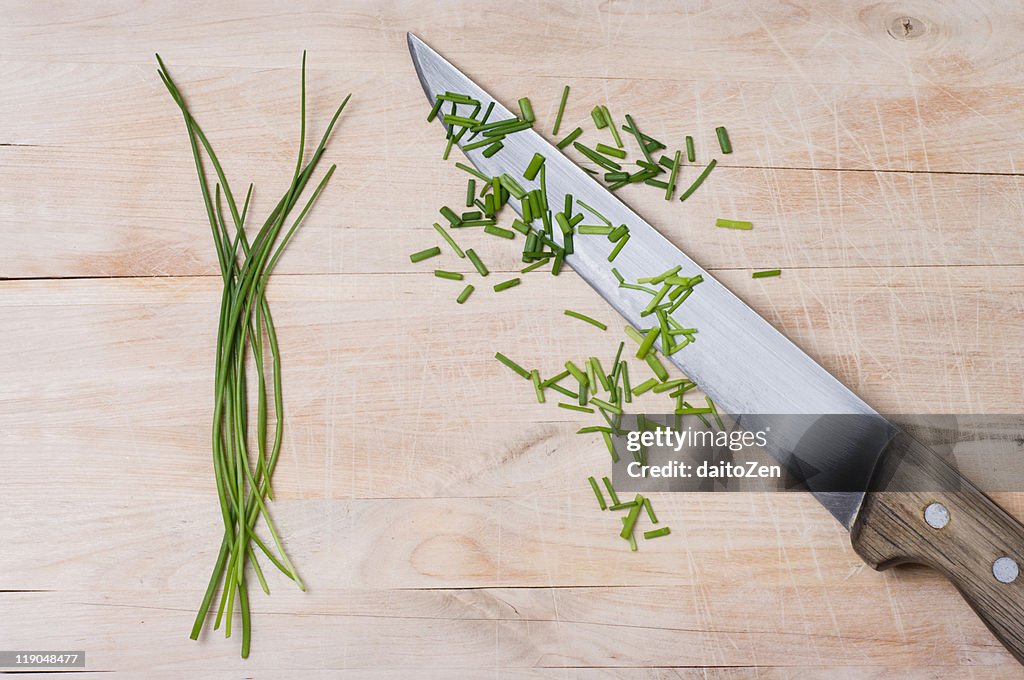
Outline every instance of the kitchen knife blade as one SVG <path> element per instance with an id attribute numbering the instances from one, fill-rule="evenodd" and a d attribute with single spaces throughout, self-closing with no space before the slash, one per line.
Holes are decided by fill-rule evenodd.
<path id="1" fill-rule="evenodd" d="M 698 341 L 667 357 L 702 388 L 722 410 L 739 417 L 745 430 L 772 428 L 767 452 L 787 463 L 807 433 L 805 425 L 814 419 L 783 417 L 787 415 L 859 416 L 835 421 L 846 425 L 815 429 L 815 447 L 802 446 L 798 463 L 817 472 L 804 480 L 812 493 L 850 533 L 855 550 L 873 567 L 880 570 L 902 562 L 926 563 L 945 574 L 1018 660 L 1024 659 L 1024 579 L 1017 578 L 1017 565 L 1024 563 L 1024 528 L 931 451 L 892 425 L 549 142 L 532 129 L 505 136 L 502 149 L 488 159 L 480 148 L 463 152 L 480 172 L 490 177 L 508 173 L 528 191 L 538 186 L 521 175 L 536 152 L 544 156 L 548 205 L 561 206 L 567 194 L 595 209 L 614 225 L 627 224 L 632 238 L 613 263 L 626 280 L 650 276 L 681 264 L 684 276 L 703 275 L 703 281 L 680 309 L 686 325 L 699 328 Z M 651 324 L 641 313 L 651 296 L 620 287 L 606 258 L 614 245 L 604 238 L 578 238 L 565 262 L 637 329 Z M 445 92 L 467 95 L 487 106 L 494 103 L 489 122 L 514 117 L 504 106 L 412 33 L 407 40 L 418 77 L 430 104 Z M 522 211 L 516 201 L 509 201 L 515 211 Z M 941 527 L 935 517 L 946 517 Z"/>

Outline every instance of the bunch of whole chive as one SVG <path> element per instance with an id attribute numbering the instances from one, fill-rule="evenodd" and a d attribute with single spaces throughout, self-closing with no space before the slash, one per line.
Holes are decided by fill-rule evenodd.
<path id="1" fill-rule="evenodd" d="M 298 158 L 288 188 L 251 240 L 246 225 L 253 188 L 251 184 L 240 210 L 211 143 L 196 122 L 159 55 L 159 75 L 183 115 L 215 248 L 223 285 L 217 339 L 212 440 L 213 463 L 224 531 L 215 565 L 190 634 L 197 640 L 220 584 L 220 598 L 214 628 L 224 622 L 226 636 L 230 636 L 237 599 L 242 629 L 241 656 L 249 656 L 251 630 L 247 580 L 249 564 L 264 592 L 270 592 L 258 558 L 258 552 L 302 589 L 306 590 L 285 551 L 268 511 L 267 501 L 272 499 L 271 480 L 283 442 L 283 402 L 281 388 L 281 358 L 276 331 L 265 293 L 270 276 L 283 251 L 336 169 L 332 164 L 290 225 L 286 224 L 323 155 L 326 143 L 349 98 L 341 103 L 312 155 L 305 157 L 305 52 L 302 59 L 301 118 Z M 245 366 L 247 355 L 253 358 L 257 373 L 256 452 L 250 451 L 249 399 Z M 258 537 L 254 530 L 261 516 L 274 543 L 273 550 Z M 274 431 L 269 433 L 267 388 L 270 384 L 274 402 Z M 205 171 L 200 146 L 217 175 L 213 192 Z M 431 250 L 416 254 L 420 260 L 435 255 Z M 266 366 L 266 352 L 269 348 L 272 367 Z"/>

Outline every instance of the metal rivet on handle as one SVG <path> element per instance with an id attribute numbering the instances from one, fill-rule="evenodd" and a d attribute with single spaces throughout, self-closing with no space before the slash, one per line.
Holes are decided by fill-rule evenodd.
<path id="1" fill-rule="evenodd" d="M 948 524 L 950 517 L 948 509 L 943 504 L 935 502 L 928 505 L 924 511 L 924 517 L 929 526 L 935 529 L 942 529 Z"/>
<path id="2" fill-rule="evenodd" d="M 1017 562 L 1013 559 L 1004 555 L 994 561 L 992 567 L 992 571 L 995 578 L 1002 583 L 1011 583 L 1015 581 L 1019 574 L 1019 568 Z"/>

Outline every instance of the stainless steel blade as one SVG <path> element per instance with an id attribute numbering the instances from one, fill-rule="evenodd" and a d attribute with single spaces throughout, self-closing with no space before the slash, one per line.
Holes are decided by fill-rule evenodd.
<path id="1" fill-rule="evenodd" d="M 547 190 L 551 206 L 562 206 L 566 193 L 596 209 L 614 224 L 628 224 L 632 238 L 613 264 L 627 280 L 653 275 L 681 264 L 683 275 L 703 274 L 704 280 L 674 316 L 685 326 L 698 328 L 697 341 L 668 358 L 701 387 L 724 412 L 742 416 L 743 425 L 752 429 L 774 428 L 768 452 L 783 460 L 804 440 L 801 461 L 823 471 L 825 479 L 849 480 L 845 488 L 861 490 L 844 494 L 815 488 L 813 479 L 807 482 L 820 501 L 848 529 L 856 516 L 879 455 L 895 428 L 598 182 L 532 129 L 506 136 L 503 150 L 487 159 L 479 148 L 464 153 L 480 172 L 492 177 L 507 172 L 529 191 L 538 185 L 522 179 L 522 173 L 536 152 L 545 156 Z M 575 238 L 574 251 L 565 261 L 635 328 L 650 326 L 650 317 L 640 316 L 650 297 L 642 292 L 620 288 L 607 259 L 613 245 L 603 237 Z M 408 34 L 409 49 L 427 99 L 432 105 L 437 94 L 451 92 L 469 95 L 485 104 L 496 102 L 489 121 L 512 117 L 510 111 L 417 37 Z M 773 414 L 860 414 L 869 417 L 843 420 L 856 426 L 837 429 L 827 442 L 817 436 L 816 451 L 806 452 L 805 431 L 795 431 L 793 423 L 807 423 L 808 419 L 772 419 Z"/>

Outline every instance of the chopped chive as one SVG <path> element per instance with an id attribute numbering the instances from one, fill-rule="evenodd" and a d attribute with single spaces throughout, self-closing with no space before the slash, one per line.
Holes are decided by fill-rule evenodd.
<path id="1" fill-rule="evenodd" d="M 637 505 L 636 501 L 617 502 L 613 504 L 609 509 L 615 511 L 631 509 Z"/>
<path id="2" fill-rule="evenodd" d="M 572 399 L 578 399 L 579 394 L 561 386 L 557 384 L 552 384 L 547 387 L 560 393 Z"/>
<path id="3" fill-rule="evenodd" d="M 661 528 L 644 532 L 643 535 L 645 540 L 653 539 L 658 537 L 665 536 L 670 534 L 670 527 L 663 527 Z"/>
<path id="4" fill-rule="evenodd" d="M 659 180 L 651 179 L 645 180 L 645 184 L 653 187 L 667 190 L 670 185 L 669 182 Z"/>
<path id="5" fill-rule="evenodd" d="M 603 426 L 585 426 L 576 431 L 577 434 L 581 434 L 603 432 L 611 432 L 611 428 Z"/>
<path id="6" fill-rule="evenodd" d="M 630 240 L 630 236 L 627 232 L 623 237 L 619 239 L 615 246 L 608 256 L 608 262 L 613 262 L 617 257 L 626 244 Z"/>
<path id="7" fill-rule="evenodd" d="M 545 403 L 545 400 L 538 370 L 536 369 L 531 371 L 531 380 L 535 389 L 535 393 L 538 403 Z"/>
<path id="8" fill-rule="evenodd" d="M 541 386 L 546 388 L 556 383 L 565 378 L 570 376 L 569 370 L 566 370 L 541 382 Z"/>
<path id="9" fill-rule="evenodd" d="M 714 403 L 710 397 L 705 396 L 706 402 L 712 413 L 720 430 L 724 431 L 725 427 L 723 422 Z"/>
<path id="10" fill-rule="evenodd" d="M 583 314 L 568 309 L 564 311 L 564 315 L 576 318 L 592 325 L 602 330 L 607 330 L 607 325 Z"/>
<path id="11" fill-rule="evenodd" d="M 611 233 L 612 229 L 610 226 L 600 225 L 580 225 L 576 230 L 579 234 L 588 235 L 607 235 Z"/>
<path id="12" fill-rule="evenodd" d="M 623 224 L 616 228 L 611 231 L 608 235 L 608 240 L 612 242 L 617 242 L 625 236 L 628 232 L 628 227 Z"/>
<path id="13" fill-rule="evenodd" d="M 734 220 L 718 218 L 714 224 L 718 227 L 742 230 L 751 230 L 753 227 L 752 223 L 748 221 Z"/>
<path id="14" fill-rule="evenodd" d="M 467 249 L 466 254 L 471 263 L 480 275 L 484 277 L 488 276 L 489 271 L 477 254 L 473 249 Z"/>
<path id="15" fill-rule="evenodd" d="M 465 258 L 465 254 L 455 241 L 439 223 L 435 223 L 432 225 L 445 240 L 459 258 Z"/>
<path id="16" fill-rule="evenodd" d="M 601 107 L 599 105 L 592 108 L 591 115 L 594 123 L 597 129 L 602 129 L 608 125 L 607 119 L 605 118 Z"/>
<path id="17" fill-rule="evenodd" d="M 598 143 L 596 146 L 596 151 L 605 155 L 612 156 L 621 159 L 626 159 L 626 154 L 625 150 L 618 148 L 608 146 L 602 143 Z"/>
<path id="18" fill-rule="evenodd" d="M 607 106 L 603 105 L 601 107 L 603 116 L 610 130 L 617 147 L 621 149 L 623 146 L 621 139 Z"/>
<path id="19" fill-rule="evenodd" d="M 515 239 L 515 232 L 495 225 L 487 225 L 484 230 L 485 233 L 508 239 Z"/>
<path id="20" fill-rule="evenodd" d="M 472 118 L 451 114 L 446 114 L 442 117 L 445 124 L 462 127 L 471 127 L 477 125 L 479 121 Z"/>
<path id="21" fill-rule="evenodd" d="M 609 494 L 612 504 L 618 505 L 620 501 L 613 487 L 610 479 L 606 475 L 602 480 Z"/>
<path id="22" fill-rule="evenodd" d="M 715 130 L 720 146 L 721 150 L 723 154 L 728 154 L 732 153 L 731 143 L 725 127 L 719 125 Z"/>
<path id="23" fill-rule="evenodd" d="M 618 462 L 619 457 L 614 445 L 610 432 L 606 431 L 602 431 L 602 437 L 613 463 Z"/>
<path id="24" fill-rule="evenodd" d="M 590 403 L 602 409 L 621 416 L 623 412 L 621 408 L 604 400 L 594 397 L 590 397 Z"/>
<path id="25" fill-rule="evenodd" d="M 482 215 L 480 211 L 467 211 L 462 213 L 459 220 L 463 222 L 468 221 L 472 221 L 481 219 Z"/>
<path id="26" fill-rule="evenodd" d="M 717 163 L 717 159 L 712 159 L 708 165 L 703 170 L 691 185 L 680 197 L 679 201 L 685 201 L 703 182 L 713 169 Z"/>
<path id="27" fill-rule="evenodd" d="M 476 188 L 476 180 L 472 178 L 468 180 L 467 186 L 466 203 L 466 207 L 471 207 L 475 204 L 473 202 L 475 198 Z"/>
<path id="28" fill-rule="evenodd" d="M 539 153 L 535 153 L 532 158 L 527 168 L 524 173 L 524 178 L 528 180 L 534 180 L 540 170 L 541 166 L 545 161 L 545 157 Z"/>
<path id="29" fill-rule="evenodd" d="M 500 141 L 496 141 L 485 149 L 482 153 L 483 157 L 489 158 L 495 155 L 499 151 L 503 148 L 503 143 Z"/>
<path id="30" fill-rule="evenodd" d="M 675 415 L 695 415 L 710 414 L 713 409 L 701 407 L 699 408 L 686 405 L 684 408 L 675 409 Z"/>
<path id="31" fill-rule="evenodd" d="M 687 135 L 685 138 L 685 143 L 687 158 L 688 162 L 692 163 L 695 162 L 695 154 L 694 141 L 692 136 Z"/>
<path id="32" fill-rule="evenodd" d="M 571 361 L 566 361 L 565 366 L 568 371 L 572 376 L 575 379 L 582 385 L 588 385 L 588 380 L 586 374 L 580 369 Z"/>
<path id="33" fill-rule="evenodd" d="M 438 98 L 435 101 L 429 113 L 427 118 L 427 122 L 432 122 L 436 117 L 439 112 L 441 107 L 443 104 L 443 100 Z"/>
<path id="34" fill-rule="evenodd" d="M 635 552 L 638 550 L 637 540 L 632 532 L 626 537 L 626 539 L 630 548 L 630 551 Z M 626 522 L 626 518 L 623 516 L 622 522 L 625 527 Z"/>
<path id="35" fill-rule="evenodd" d="M 636 342 L 639 343 L 643 343 L 644 337 L 641 333 L 631 326 L 627 325 L 624 329 L 625 334 Z M 620 283 L 622 282 L 620 279 Z"/>
<path id="36" fill-rule="evenodd" d="M 649 518 L 653 524 L 658 524 L 659 522 L 655 513 L 652 507 L 649 497 L 645 497 L 644 502 L 645 508 Z"/>
<path id="37" fill-rule="evenodd" d="M 547 264 L 550 258 L 544 258 L 538 260 L 535 262 L 520 270 L 521 275 L 529 272 L 539 268 Z"/>
<path id="38" fill-rule="evenodd" d="M 557 135 L 562 120 L 570 89 L 569 85 L 565 85 L 563 89 L 562 95 L 551 135 Z"/>
<path id="39" fill-rule="evenodd" d="M 637 494 L 634 500 L 634 505 L 630 510 L 624 521 L 624 525 L 620 535 L 622 538 L 626 538 L 632 534 L 635 525 L 640 511 L 643 504 L 644 496 Z"/>
<path id="40" fill-rule="evenodd" d="M 583 129 L 581 127 L 577 127 L 555 145 L 559 149 L 563 149 L 571 144 L 583 133 Z"/>
<path id="41" fill-rule="evenodd" d="M 435 246 L 412 254 L 410 256 L 411 262 L 416 263 L 438 255 L 442 252 L 439 247 Z"/>
<path id="42" fill-rule="evenodd" d="M 776 277 L 781 275 L 781 269 L 774 269 L 772 270 L 767 270 L 755 272 L 752 274 L 752 278 L 756 279 L 761 278 Z"/>
<path id="43" fill-rule="evenodd" d="M 614 171 L 621 170 L 621 166 L 617 163 L 601 155 L 595 151 L 578 142 L 574 142 L 573 147 L 593 162 L 607 170 Z"/>
<path id="44" fill-rule="evenodd" d="M 461 273 L 442 270 L 435 270 L 434 274 L 437 278 L 441 278 L 451 280 L 463 280 L 465 276 Z"/>
<path id="45" fill-rule="evenodd" d="M 526 191 L 512 177 L 505 173 L 503 173 L 499 178 L 502 187 L 506 189 L 511 196 L 518 200 L 522 200 L 526 195 Z"/>
<path id="46" fill-rule="evenodd" d="M 460 162 L 456 162 L 454 166 L 464 171 L 485 182 L 490 182 L 490 178 L 485 175 L 474 168 Z"/>
<path id="47" fill-rule="evenodd" d="M 644 357 L 650 368 L 657 376 L 659 380 L 664 381 L 668 379 L 668 374 L 655 353 L 651 352 Z"/>
<path id="48" fill-rule="evenodd" d="M 658 383 L 657 379 L 653 378 L 650 378 L 639 385 L 632 389 L 632 394 L 635 396 L 639 396 L 655 387 Z"/>
<path id="49" fill-rule="evenodd" d="M 497 284 L 493 286 L 494 291 L 499 292 L 503 291 L 516 286 L 520 284 L 521 280 L 518 278 L 514 278 Z"/>
<path id="50" fill-rule="evenodd" d="M 461 223 L 461 219 L 452 209 L 447 206 L 442 206 L 439 211 L 441 215 L 445 217 L 453 227 Z"/>
<path id="51" fill-rule="evenodd" d="M 625 117 L 627 125 L 623 127 L 634 135 L 638 143 L 648 162 L 653 162 L 650 153 L 638 128 L 630 114 L 626 114 Z"/>
<path id="52" fill-rule="evenodd" d="M 565 409 L 575 411 L 589 413 L 594 414 L 594 409 L 584 406 L 562 402 L 558 402 L 558 406 Z"/>
<path id="53" fill-rule="evenodd" d="M 531 232 L 530 227 L 525 224 L 525 223 L 518 219 L 514 219 L 512 224 L 512 228 L 522 234 L 527 235 Z"/>
<path id="54" fill-rule="evenodd" d="M 525 97 L 518 100 L 518 102 L 523 119 L 523 120 L 532 123 L 535 119 L 531 103 L 528 98 Z"/>
<path id="55" fill-rule="evenodd" d="M 461 292 L 457 298 L 457 304 L 463 304 L 467 300 L 475 289 L 475 287 L 470 284 L 465 287 Z"/>
<path id="56" fill-rule="evenodd" d="M 499 352 L 496 352 L 495 357 L 496 359 L 525 379 L 530 379 L 531 373 L 506 356 Z"/>
<path id="57" fill-rule="evenodd" d="M 607 505 L 599 487 L 594 477 L 592 476 L 588 478 L 589 484 L 593 490 L 602 511 L 607 509 Z"/>
<path id="58" fill-rule="evenodd" d="M 681 150 L 676 150 L 671 166 L 669 179 L 666 187 L 665 196 L 666 201 L 671 200 L 672 193 L 675 189 L 676 179 L 680 164 L 681 154 Z"/>
<path id="59" fill-rule="evenodd" d="M 608 380 L 608 376 L 604 372 L 599 361 L 596 357 L 591 357 L 590 363 L 593 368 L 594 375 L 597 377 L 603 389 L 607 392 L 613 392 L 612 387 Z"/>

